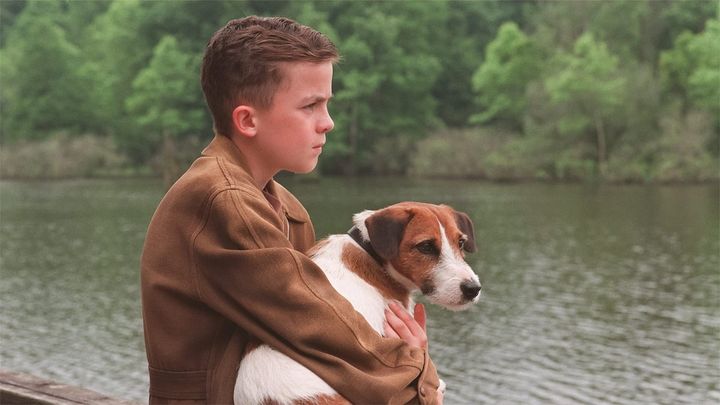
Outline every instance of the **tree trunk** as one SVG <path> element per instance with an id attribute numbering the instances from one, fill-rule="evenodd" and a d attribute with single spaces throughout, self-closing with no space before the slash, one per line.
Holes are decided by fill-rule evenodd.
<path id="1" fill-rule="evenodd" d="M 594 115 L 595 120 L 596 132 L 597 156 L 597 161 L 598 169 L 600 177 L 604 177 L 606 172 L 607 158 L 606 139 L 606 135 L 602 119 L 601 119 L 597 113 Z"/>
<path id="2" fill-rule="evenodd" d="M 177 179 L 179 175 L 179 166 L 177 156 L 177 152 L 174 137 L 169 134 L 166 131 L 163 135 L 163 140 L 161 148 L 161 170 L 164 184 L 166 188 L 169 188 Z"/>
<path id="3" fill-rule="evenodd" d="M 355 175 L 356 173 L 356 160 L 358 145 L 358 118 L 357 107 L 354 103 L 351 108 L 350 127 L 348 133 L 348 138 L 350 149 L 350 155 L 348 159 L 349 166 L 345 170 L 346 174 Z"/>

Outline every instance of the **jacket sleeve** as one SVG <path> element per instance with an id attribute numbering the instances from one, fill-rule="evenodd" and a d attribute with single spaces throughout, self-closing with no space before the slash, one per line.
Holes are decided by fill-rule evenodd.
<path id="1" fill-rule="evenodd" d="M 351 304 L 334 290 L 321 270 L 306 256 L 293 249 L 280 227 L 277 216 L 261 195 L 234 189 L 220 192 L 210 200 L 205 220 L 194 236 L 192 251 L 198 296 L 208 305 L 254 336 L 302 364 L 318 375 L 352 403 L 434 403 L 439 380 L 435 369 L 424 350 L 411 347 L 398 339 L 383 338 L 352 308 Z"/>

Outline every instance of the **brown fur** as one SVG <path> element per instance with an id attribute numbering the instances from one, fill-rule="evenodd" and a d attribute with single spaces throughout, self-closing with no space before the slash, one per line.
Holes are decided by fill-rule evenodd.
<path id="1" fill-rule="evenodd" d="M 406 306 L 409 304 L 409 291 L 392 279 L 380 265 L 362 249 L 354 245 L 347 244 L 344 248 L 342 254 L 342 260 L 345 266 L 371 285 L 378 289 L 383 297 L 390 299 L 394 299 L 402 303 Z"/>

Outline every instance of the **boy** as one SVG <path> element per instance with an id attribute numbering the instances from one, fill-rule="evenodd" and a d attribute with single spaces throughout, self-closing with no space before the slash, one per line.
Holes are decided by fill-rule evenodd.
<path id="1" fill-rule="evenodd" d="M 312 370 L 352 403 L 363 404 L 420 402 L 430 404 L 437 402 L 438 376 L 427 354 L 426 335 L 418 324 L 396 307 L 397 316 L 390 314 L 387 334 L 408 341 L 380 337 L 330 285 L 319 268 L 303 254 L 315 241 L 314 229 L 303 206 L 272 178 L 282 169 L 304 174 L 314 168 L 328 132 L 334 127 L 326 107 L 330 98 L 333 66 L 339 57 L 333 44 L 322 34 L 288 19 L 249 17 L 231 21 L 210 39 L 203 61 L 201 85 L 214 120 L 215 138 L 161 201 L 150 224 L 143 252 L 141 278 L 146 347 L 149 365 L 151 403 L 231 403 L 238 365 L 245 351 L 258 341 L 269 344 Z"/>

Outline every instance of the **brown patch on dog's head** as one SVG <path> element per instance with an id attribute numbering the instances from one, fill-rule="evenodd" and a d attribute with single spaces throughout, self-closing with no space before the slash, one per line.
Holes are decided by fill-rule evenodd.
<path id="1" fill-rule="evenodd" d="M 437 263 L 441 249 L 442 237 L 438 224 L 456 222 L 450 214 L 455 212 L 449 207 L 418 203 L 400 203 L 375 212 L 365 220 L 365 224 L 371 244 L 380 257 L 392 264 L 393 268 L 418 287 L 427 286 L 426 280 L 429 273 Z M 459 229 L 457 225 L 453 225 L 451 230 Z"/>
<path id="2" fill-rule="evenodd" d="M 448 206 L 409 202 L 394 205 L 374 212 L 365 218 L 364 223 L 370 243 L 379 256 L 388 263 L 392 276 L 405 286 L 419 289 L 426 295 L 439 297 L 438 302 L 456 307 L 464 304 L 459 281 L 454 285 L 460 278 L 468 281 L 479 289 L 477 278 L 463 259 L 466 252 L 473 252 L 477 250 L 472 222 L 466 213 L 456 211 Z"/>
<path id="3" fill-rule="evenodd" d="M 405 208 L 392 206 L 376 212 L 365 220 L 365 224 L 371 245 L 381 258 L 389 261 L 397 256 L 400 243 L 406 227 L 411 218 L 411 212 Z"/>
<path id="4" fill-rule="evenodd" d="M 455 219 L 459 230 L 465 234 L 467 239 L 463 242 L 463 249 L 467 252 L 472 253 L 476 251 L 477 247 L 475 241 L 474 232 L 474 228 L 473 224 L 468 215 L 463 212 L 458 211 L 454 211 Z"/>

